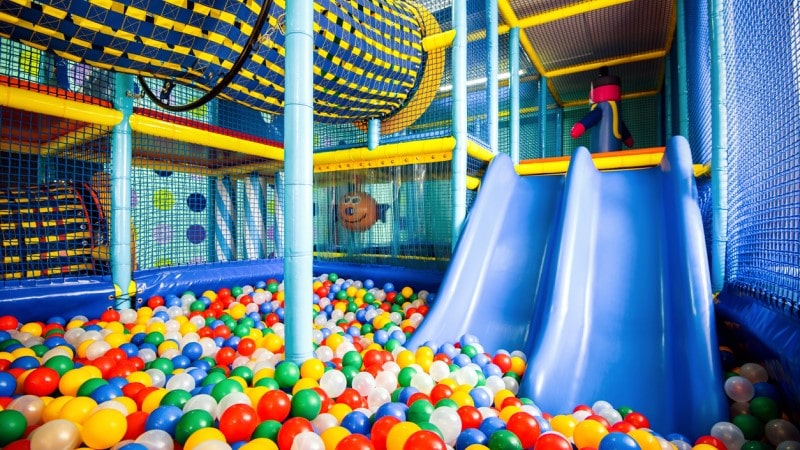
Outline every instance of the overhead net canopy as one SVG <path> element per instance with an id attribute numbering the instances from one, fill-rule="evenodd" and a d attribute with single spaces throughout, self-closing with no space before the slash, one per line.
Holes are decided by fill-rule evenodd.
<path id="1" fill-rule="evenodd" d="M 264 112 L 281 114 L 284 102 L 285 32 L 285 1 L 214 0 L 12 0 L 0 3 L 0 35 L 42 50 L 49 50 L 64 59 L 105 69 L 175 81 L 210 90 L 228 73 L 254 33 L 259 37 L 242 67 L 220 95 Z M 422 81 L 426 58 L 422 44 L 423 36 L 440 31 L 432 17 L 423 7 L 407 1 L 314 1 L 314 62 L 314 109 L 317 121 L 337 123 L 390 117 L 413 99 Z M 263 6 L 270 9 L 262 30 L 252 29 Z"/>

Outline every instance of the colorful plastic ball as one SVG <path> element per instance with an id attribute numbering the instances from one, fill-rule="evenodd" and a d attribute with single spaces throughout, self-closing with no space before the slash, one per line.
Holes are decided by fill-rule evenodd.
<path id="1" fill-rule="evenodd" d="M 521 441 L 514 433 L 508 430 L 499 430 L 489 437 L 488 446 L 490 450 L 522 450 L 523 448 Z"/>
<path id="2" fill-rule="evenodd" d="M 214 417 L 208 412 L 201 409 L 195 409 L 187 412 L 183 414 L 176 425 L 175 434 L 175 440 L 181 444 L 185 444 L 186 440 L 196 431 L 205 428 L 212 427 L 214 424 Z"/>
<path id="3" fill-rule="evenodd" d="M 31 395 L 23 395 L 16 398 L 9 403 L 7 407 L 8 410 L 15 410 L 21 413 L 24 417 L 28 426 L 33 426 L 41 423 L 45 406 L 43 400 L 39 397 Z"/>
<path id="4" fill-rule="evenodd" d="M 294 417 L 302 417 L 308 420 L 312 420 L 320 414 L 322 406 L 322 401 L 320 396 L 314 389 L 305 389 L 296 393 L 291 399 L 291 415 Z"/>
<path id="5" fill-rule="evenodd" d="M 352 434 L 359 434 L 368 435 L 370 430 L 370 419 L 363 411 L 351 411 L 342 418 L 340 425 L 346 429 Z"/>
<path id="6" fill-rule="evenodd" d="M 363 435 L 357 434 L 352 434 L 343 438 L 337 445 L 334 450 L 376 450 L 372 443 L 368 438 Z"/>
<path id="7" fill-rule="evenodd" d="M 641 450 L 641 448 L 636 440 L 632 437 L 625 433 L 619 432 L 612 432 L 602 438 L 598 447 L 598 450 Z"/>
<path id="8" fill-rule="evenodd" d="M 274 377 L 281 388 L 291 388 L 300 378 L 300 370 L 296 363 L 289 361 L 281 361 L 276 367 Z"/>
<path id="9" fill-rule="evenodd" d="M 466 429 L 459 434 L 455 446 L 456 450 L 463 450 L 473 445 L 484 445 L 488 443 L 488 436 L 478 429 L 470 428 L 471 429 Z"/>
<path id="10" fill-rule="evenodd" d="M 183 447 L 184 450 L 194 450 L 199 446 L 208 441 L 218 441 L 225 442 L 225 437 L 217 428 L 204 428 L 194 432 L 187 440 Z"/>
<path id="11" fill-rule="evenodd" d="M 588 448 L 595 449 L 599 446 L 600 441 L 609 433 L 608 429 L 601 422 L 593 420 L 583 420 L 576 425 L 573 434 L 573 440 L 577 448 L 580 449 Z"/>
<path id="12" fill-rule="evenodd" d="M 437 433 L 425 429 L 414 432 L 406 441 L 403 450 L 446 450 L 447 446 L 442 439 Z"/>
<path id="13" fill-rule="evenodd" d="M 326 449 L 335 449 L 336 447 L 341 441 L 343 439 L 351 434 L 349 430 L 341 426 L 333 426 L 321 432 L 320 435 Z"/>
<path id="14" fill-rule="evenodd" d="M 23 437 L 26 431 L 26 428 L 28 424 L 24 415 L 16 410 L 8 409 L 6 410 L 0 411 L 0 434 L 0 447 L 4 446 Z"/>
<path id="15" fill-rule="evenodd" d="M 642 428 L 650 428 L 650 424 L 648 420 L 643 414 L 633 411 L 624 416 L 623 420 L 633 425 L 637 428 L 641 429 Z"/>
<path id="16" fill-rule="evenodd" d="M 413 433 L 422 430 L 418 425 L 410 422 L 403 421 L 398 423 L 390 429 L 386 439 L 386 450 L 403 450 L 407 441 Z"/>
<path id="17" fill-rule="evenodd" d="M 182 410 L 176 406 L 170 405 L 163 405 L 152 410 L 146 422 L 145 427 L 146 431 L 155 430 L 160 430 L 166 432 L 171 436 L 175 436 L 176 428 L 179 421 L 183 414 Z"/>
<path id="18" fill-rule="evenodd" d="M 555 415 L 550 421 L 551 426 L 553 431 L 557 432 L 568 438 L 571 438 L 573 434 L 575 426 L 577 425 L 577 420 L 571 415 Z"/>
<path id="19" fill-rule="evenodd" d="M 79 428 L 76 424 L 64 419 L 55 419 L 44 424 L 32 432 L 29 438 L 31 442 L 31 448 L 39 450 L 73 450 L 79 447 L 82 440 Z"/>
<path id="20" fill-rule="evenodd" d="M 774 419 L 768 422 L 767 422 L 764 428 L 764 433 L 767 439 L 772 445 L 776 446 L 785 441 L 800 441 L 800 432 L 796 426 L 787 420 L 781 419 Z"/>
<path id="21" fill-rule="evenodd" d="M 370 438 L 376 450 L 387 450 L 387 440 L 389 432 L 393 427 L 401 422 L 397 417 L 391 416 L 386 416 L 376 419 L 371 430 Z"/>
<path id="22" fill-rule="evenodd" d="M 48 367 L 38 367 L 28 374 L 23 385 L 23 391 L 28 394 L 42 396 L 47 396 L 53 393 L 58 388 L 59 376 L 55 370 Z"/>
<path id="23" fill-rule="evenodd" d="M 451 445 L 455 443 L 458 436 L 462 429 L 461 419 L 456 409 L 443 407 L 441 408 L 436 408 L 430 416 L 429 422 L 436 426 L 441 432 L 445 443 Z"/>
<path id="24" fill-rule="evenodd" d="M 273 390 L 267 392 L 262 396 L 257 405 L 257 412 L 259 417 L 262 421 L 269 420 L 273 420 L 281 422 L 287 418 L 291 412 L 292 404 L 290 397 L 285 393 L 279 390 Z"/>
<path id="25" fill-rule="evenodd" d="M 541 434 L 537 440 L 535 445 L 538 450 L 570 450 L 573 448 L 571 443 L 561 434 L 556 432 L 546 432 Z"/>
<path id="26" fill-rule="evenodd" d="M 219 427 L 228 442 L 244 441 L 250 439 L 259 422 L 256 411 L 251 406 L 244 404 L 234 404 L 225 410 L 219 418 Z"/>
<path id="27" fill-rule="evenodd" d="M 16 390 L 17 384 L 17 380 L 11 373 L 0 371 L 0 397 L 11 397 Z"/>
<path id="28" fill-rule="evenodd" d="M 778 403 L 774 399 L 767 397 L 754 397 L 750 402 L 750 410 L 751 414 L 763 422 L 766 423 L 774 419 L 780 418 L 780 409 Z"/>
<path id="29" fill-rule="evenodd" d="M 300 417 L 294 417 L 287 420 L 279 430 L 277 436 L 277 442 L 280 450 L 291 450 L 293 442 L 298 435 L 304 432 L 313 432 L 313 425 L 307 419 Z"/>
<path id="30" fill-rule="evenodd" d="M 718 450 L 727 450 L 726 446 L 719 438 L 709 435 L 700 436 L 695 442 L 695 445 L 704 444 L 710 445 Z"/>
<path id="31" fill-rule="evenodd" d="M 661 445 L 657 439 L 649 430 L 640 428 L 629 432 L 628 435 L 634 439 L 638 443 L 642 450 L 661 450 Z"/>
<path id="32" fill-rule="evenodd" d="M 541 432 L 540 426 L 536 418 L 526 412 L 517 412 L 511 416 L 506 425 L 506 429 L 514 433 L 520 440 L 524 448 L 532 447 L 538 438 Z"/>
<path id="33" fill-rule="evenodd" d="M 108 448 L 113 446 L 120 442 L 125 435 L 127 428 L 127 422 L 125 416 L 119 411 L 112 409 L 103 409 L 92 414 L 82 423 L 81 434 L 81 438 L 86 445 L 93 448 Z"/>
<path id="34" fill-rule="evenodd" d="M 271 440 L 264 438 L 256 438 L 246 443 L 240 447 L 238 447 L 238 450 L 278 450 L 277 444 Z"/>
<path id="35" fill-rule="evenodd" d="M 741 376 L 733 376 L 726 379 L 723 387 L 726 394 L 730 399 L 736 402 L 749 402 L 753 397 L 755 392 L 752 382 L 746 378 Z"/>

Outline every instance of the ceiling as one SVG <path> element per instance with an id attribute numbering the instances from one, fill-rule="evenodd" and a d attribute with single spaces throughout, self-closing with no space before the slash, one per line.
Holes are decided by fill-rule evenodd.
<path id="1" fill-rule="evenodd" d="M 621 76 L 624 99 L 657 94 L 662 88 L 667 54 L 671 46 L 676 20 L 676 1 L 670 0 L 498 0 L 499 20 L 499 32 L 505 35 L 510 27 L 520 27 L 520 46 L 538 73 L 546 77 L 549 89 L 557 103 L 566 107 L 587 104 L 590 81 L 597 76 L 599 67 L 607 66 L 611 74 Z"/>

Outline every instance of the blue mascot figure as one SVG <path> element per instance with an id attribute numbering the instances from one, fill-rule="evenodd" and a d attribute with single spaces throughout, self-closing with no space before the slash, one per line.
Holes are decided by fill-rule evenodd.
<path id="1" fill-rule="evenodd" d="M 633 146 L 633 138 L 622 119 L 620 107 L 621 93 L 621 85 L 620 78 L 616 76 L 609 76 L 607 68 L 601 68 L 599 76 L 592 81 L 590 92 L 591 111 L 571 128 L 572 139 L 580 138 L 587 129 L 591 129 L 590 153 L 598 153 L 620 150 L 622 142 L 629 148 Z"/>

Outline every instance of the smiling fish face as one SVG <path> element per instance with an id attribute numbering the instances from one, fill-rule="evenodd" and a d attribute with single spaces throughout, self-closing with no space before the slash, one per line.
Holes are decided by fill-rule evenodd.
<path id="1" fill-rule="evenodd" d="M 365 231 L 374 225 L 377 220 L 385 221 L 385 215 L 388 205 L 380 205 L 368 194 L 364 192 L 348 192 L 341 198 L 337 208 L 338 217 L 344 227 L 351 231 Z"/>

